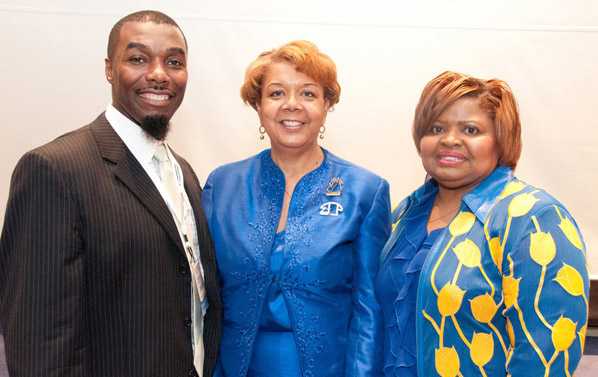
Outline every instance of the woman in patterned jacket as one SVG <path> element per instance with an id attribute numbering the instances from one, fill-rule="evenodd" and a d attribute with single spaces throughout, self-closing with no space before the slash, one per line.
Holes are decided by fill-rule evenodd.
<path id="1" fill-rule="evenodd" d="M 415 144 L 430 179 L 401 203 L 393 213 L 394 230 L 382 253 L 376 288 L 383 309 L 385 330 L 384 376 L 571 376 L 581 358 L 586 330 L 589 285 L 584 243 L 573 218 L 562 204 L 543 190 L 532 186 L 514 177 L 513 172 L 521 152 L 520 123 L 516 102 L 508 85 L 501 80 L 483 80 L 452 72 L 445 72 L 428 83 L 423 92 L 416 110 L 413 131 Z"/>

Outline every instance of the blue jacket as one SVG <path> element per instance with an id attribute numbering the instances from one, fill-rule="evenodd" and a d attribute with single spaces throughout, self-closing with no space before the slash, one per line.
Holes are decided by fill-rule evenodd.
<path id="1" fill-rule="evenodd" d="M 224 308 L 224 324 L 219 360 L 220 373 L 228 377 L 246 376 L 263 306 L 270 284 L 280 284 L 290 316 L 303 376 L 322 377 L 355 376 L 378 376 L 381 363 L 381 315 L 374 291 L 374 282 L 381 250 L 390 232 L 390 211 L 388 183 L 379 177 L 325 151 L 321 166 L 304 176 L 297 184 L 291 200 L 286 227 L 285 253 L 288 257 L 279 274 L 274 276 L 269 267 L 271 249 L 283 201 L 285 182 L 282 171 L 274 164 L 268 149 L 253 157 L 217 168 L 209 177 L 203 192 L 202 201 L 214 242 L 221 279 Z M 344 184 L 334 184 L 340 178 Z"/>
<path id="2" fill-rule="evenodd" d="M 472 191 L 464 196 L 459 213 L 436 240 L 423 263 L 417 288 L 416 323 L 416 355 L 418 376 L 571 376 L 581 357 L 587 326 L 588 295 L 589 285 L 584 242 L 574 220 L 562 204 L 545 192 L 516 179 L 509 168 L 499 167 Z M 393 213 L 394 230 L 382 253 L 381 269 L 391 269 L 394 262 L 412 256 L 417 250 L 410 250 L 411 243 L 400 241 L 410 237 L 408 223 L 413 211 L 434 200 L 438 188 L 433 181 L 428 181 L 399 205 Z M 399 317 L 401 306 L 398 301 L 383 303 L 384 318 L 387 323 Z M 397 352 L 388 345 L 384 351 L 386 364 Z"/>

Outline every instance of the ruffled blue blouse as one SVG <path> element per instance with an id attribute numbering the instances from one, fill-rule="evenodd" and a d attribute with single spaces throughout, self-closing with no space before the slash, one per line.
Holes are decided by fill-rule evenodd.
<path id="1" fill-rule="evenodd" d="M 429 200 L 419 204 L 420 208 L 412 212 L 412 215 L 402 220 L 405 226 L 404 237 L 396 242 L 385 258 L 390 258 L 389 263 L 382 264 L 376 282 L 376 290 L 386 318 L 395 318 L 396 320 L 387 322 L 385 328 L 385 350 L 389 353 L 385 354 L 384 376 L 417 376 L 415 316 L 418 283 L 421 269 L 430 249 L 444 228 L 437 229 L 427 234 L 427 221 L 434 200 Z"/>

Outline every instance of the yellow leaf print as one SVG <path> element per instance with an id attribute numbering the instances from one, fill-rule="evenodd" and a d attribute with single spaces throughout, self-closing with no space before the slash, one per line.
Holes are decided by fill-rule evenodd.
<path id="1" fill-rule="evenodd" d="M 584 287 L 583 280 L 579 272 L 573 267 L 563 262 L 563 267 L 560 268 L 554 280 L 558 282 L 563 288 L 567 292 L 573 296 L 581 296 L 584 292 Z"/>
<path id="2" fill-rule="evenodd" d="M 449 230 L 452 236 L 455 237 L 467 233 L 472 228 L 475 221 L 475 215 L 470 212 L 460 212 L 453 220 L 449 226 Z"/>
<path id="3" fill-rule="evenodd" d="M 488 323 L 492 320 L 498 309 L 498 307 L 493 298 L 487 293 L 486 294 L 477 296 L 470 301 L 471 310 L 475 319 L 482 323 Z"/>
<path id="4" fill-rule="evenodd" d="M 438 309 L 441 315 L 446 316 L 454 315 L 460 308 L 465 292 L 459 288 L 456 284 L 448 283 L 439 291 L 437 301 Z"/>
<path id="5" fill-rule="evenodd" d="M 491 254 L 493 262 L 495 263 L 501 273 L 502 273 L 503 250 L 502 249 L 500 243 L 500 239 L 499 237 L 495 237 L 491 239 L 490 238 L 489 245 Z"/>
<path id="6" fill-rule="evenodd" d="M 511 276 L 503 276 L 503 295 L 506 308 L 509 308 L 517 302 L 519 290 L 519 284 L 520 278 L 516 279 Z"/>
<path id="7" fill-rule="evenodd" d="M 521 191 L 526 186 L 523 182 L 517 181 L 510 181 L 506 186 L 501 193 L 498 198 L 503 199 L 508 196 L 517 192 Z"/>
<path id="8" fill-rule="evenodd" d="M 510 343 L 511 347 L 514 347 L 515 345 L 515 335 L 513 327 L 511 322 L 507 317 L 506 324 L 506 328 Z"/>
<path id="9" fill-rule="evenodd" d="M 563 351 L 567 350 L 576 338 L 576 324 L 570 319 L 566 317 L 561 316 L 556 322 L 553 326 L 551 338 L 556 351 Z"/>
<path id="10" fill-rule="evenodd" d="M 476 267 L 480 265 L 481 257 L 480 249 L 474 242 L 469 239 L 467 239 L 454 246 L 453 250 L 462 264 L 470 268 Z"/>
<path id="11" fill-rule="evenodd" d="M 459 373 L 460 363 L 458 355 L 454 347 L 449 348 L 447 347 L 442 347 L 435 350 L 435 364 L 436 370 L 441 377 L 456 377 Z"/>
<path id="12" fill-rule="evenodd" d="M 482 367 L 490 361 L 493 355 L 494 347 L 494 342 L 492 334 L 488 333 L 478 333 L 474 332 L 473 338 L 471 342 L 470 352 L 470 356 L 474 364 L 479 367 Z"/>
<path id="13" fill-rule="evenodd" d="M 518 217 L 527 214 L 538 200 L 538 199 L 534 197 L 532 193 L 525 193 L 517 195 L 513 198 L 509 204 L 508 209 L 508 215 L 512 217 Z"/>
<path id="14" fill-rule="evenodd" d="M 587 329 L 587 322 L 586 325 L 583 326 L 578 333 L 578 334 L 580 338 L 581 346 L 582 354 L 585 347 L 585 341 Z"/>
<path id="15" fill-rule="evenodd" d="M 561 230 L 565 235 L 568 240 L 577 248 L 580 250 L 583 250 L 583 244 L 576 228 L 572 222 L 567 218 L 562 218 L 559 226 Z"/>
<path id="16" fill-rule="evenodd" d="M 530 238 L 530 254 L 532 259 L 537 263 L 542 266 L 547 266 L 554 258 L 556 254 L 556 245 L 554 240 L 551 234 L 549 233 L 539 231 L 535 233 L 531 233 Z"/>

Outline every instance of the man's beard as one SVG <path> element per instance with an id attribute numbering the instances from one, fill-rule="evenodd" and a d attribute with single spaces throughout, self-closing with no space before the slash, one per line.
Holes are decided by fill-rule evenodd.
<path id="1" fill-rule="evenodd" d="M 164 140 L 166 137 L 170 128 L 169 120 L 166 116 L 162 115 L 151 115 L 144 117 L 140 125 L 142 129 L 154 138 L 158 140 Z"/>

